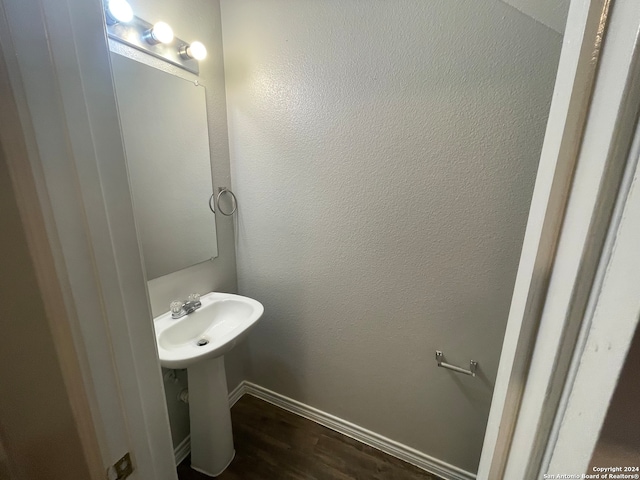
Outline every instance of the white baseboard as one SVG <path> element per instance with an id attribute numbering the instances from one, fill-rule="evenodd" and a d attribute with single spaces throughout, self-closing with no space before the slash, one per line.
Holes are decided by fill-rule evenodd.
<path id="1" fill-rule="evenodd" d="M 242 381 L 229 395 L 230 406 L 234 405 L 244 394 L 249 394 L 290 412 L 308 419 L 333 430 L 418 467 L 428 472 L 441 477 L 446 480 L 476 480 L 476 475 L 437 459 L 419 451 L 342 419 L 247 381 Z M 187 437 L 175 450 L 177 464 L 186 458 L 190 451 L 190 437 Z"/>
<path id="2" fill-rule="evenodd" d="M 229 399 L 230 409 L 246 392 L 246 386 L 245 388 L 246 381 L 242 381 L 233 391 L 229 393 Z"/>
<path id="3" fill-rule="evenodd" d="M 174 453 L 176 465 L 179 465 L 190 453 L 191 448 L 190 441 L 190 435 L 189 434 L 179 445 L 174 448 Z"/>
<path id="4" fill-rule="evenodd" d="M 347 421 L 262 387 L 249 382 L 244 382 L 245 392 L 290 412 L 308 419 L 388 454 L 418 467 L 428 472 L 448 480 L 473 480 L 477 477 L 471 473 L 437 459 Z"/>

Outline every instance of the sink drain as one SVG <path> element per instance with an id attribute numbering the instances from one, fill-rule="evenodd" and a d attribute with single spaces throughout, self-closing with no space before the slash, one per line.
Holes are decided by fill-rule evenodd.
<path id="1" fill-rule="evenodd" d="M 197 346 L 204 346 L 208 344 L 209 342 L 210 341 L 205 339 L 201 339 L 197 341 Z"/>

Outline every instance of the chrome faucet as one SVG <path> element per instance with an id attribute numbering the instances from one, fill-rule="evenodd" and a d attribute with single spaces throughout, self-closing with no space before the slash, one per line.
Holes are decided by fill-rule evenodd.
<path id="1" fill-rule="evenodd" d="M 183 302 L 181 301 L 175 301 L 171 302 L 170 307 L 173 319 L 178 319 L 183 317 L 195 311 L 201 307 L 200 295 L 196 293 L 188 295 L 188 299 Z"/>

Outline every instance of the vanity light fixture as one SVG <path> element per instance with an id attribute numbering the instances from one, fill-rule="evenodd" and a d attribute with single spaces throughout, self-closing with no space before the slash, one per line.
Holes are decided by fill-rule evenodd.
<path id="1" fill-rule="evenodd" d="M 180 47 L 179 52 L 180 56 L 184 59 L 190 59 L 201 60 L 205 59 L 207 55 L 207 51 L 205 46 L 199 41 L 195 41 L 190 44 L 189 45 L 185 44 Z"/>
<path id="2" fill-rule="evenodd" d="M 141 18 L 134 15 L 130 6 L 126 0 L 104 0 L 105 4 L 107 33 L 110 40 L 110 49 L 120 54 L 125 55 L 119 46 L 111 43 L 113 41 L 136 49 L 177 66 L 197 75 L 199 74 L 199 61 L 205 58 L 207 54 L 206 47 L 200 42 L 195 41 L 190 44 L 184 40 L 176 37 L 170 25 L 165 22 L 150 23 Z"/>
<path id="3" fill-rule="evenodd" d="M 131 21 L 134 17 L 132 8 L 126 0 L 109 0 L 106 5 L 106 17 L 108 25 L 114 25 L 118 23 L 126 23 Z"/>
<path id="4" fill-rule="evenodd" d="M 152 45 L 155 45 L 161 43 L 167 44 L 172 42 L 174 38 L 174 34 L 172 28 L 167 23 L 163 22 L 156 22 L 153 26 L 144 33 L 143 37 L 145 41 Z"/>

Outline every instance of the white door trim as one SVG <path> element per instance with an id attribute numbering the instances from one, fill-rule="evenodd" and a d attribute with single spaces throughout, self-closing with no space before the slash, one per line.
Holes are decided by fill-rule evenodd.
<path id="1" fill-rule="evenodd" d="M 559 72 L 519 270 L 511 308 L 478 478 L 538 478 L 544 454 L 564 385 L 571 368 L 571 360 L 596 274 L 626 160 L 626 153 L 632 134 L 628 127 L 630 112 L 624 109 L 627 102 L 627 75 L 633 63 L 635 39 L 640 21 L 640 10 L 633 0 L 616 0 L 607 21 L 606 4 L 600 2 L 572 1 Z M 547 269 L 535 269 L 533 254 L 526 247 L 542 236 L 542 220 L 554 214 L 544 203 L 545 195 L 537 198 L 538 187 L 548 185 L 549 165 L 560 166 L 574 164 L 572 183 L 566 201 L 552 265 Z M 579 74 L 580 62 L 595 74 L 593 94 L 589 93 L 585 121 L 581 124 L 570 118 L 568 95 L 579 94 L 586 77 Z M 560 143 L 567 139 L 567 129 L 578 141 L 574 159 L 564 157 Z M 538 288 L 543 296 L 542 310 L 527 307 L 527 301 Z M 596 45 L 605 36 L 597 70 L 590 54 L 597 50 L 587 48 L 590 42 Z M 510 358 L 530 361 L 528 368 L 511 371 Z M 586 27 L 581 35 L 574 29 L 581 23 Z M 539 242 L 534 252 L 544 252 L 544 244 Z M 565 121 L 564 130 L 556 128 L 559 120 Z M 546 213 L 535 218 L 543 206 L 547 207 Z M 524 343 L 522 334 L 527 328 L 529 333 Z M 549 280 L 545 285 L 540 279 Z"/>
<path id="2" fill-rule="evenodd" d="M 502 479 L 515 429 L 543 308 L 545 301 L 570 190 L 589 107 L 597 66 L 603 14 L 608 8 L 608 0 L 572 0 L 570 6 L 552 101 L 517 274 L 512 299 L 478 472 L 478 479 Z"/>
<path id="3" fill-rule="evenodd" d="M 112 464 L 127 451 L 131 452 L 136 469 L 131 479 L 177 480 L 161 373 L 156 351 L 151 314 L 133 216 L 127 173 L 111 76 L 102 2 L 98 0 L 1 0 L 0 12 L 7 20 L 0 36 L 30 158 L 29 172 L 36 184 L 38 205 L 43 213 L 57 274 L 72 321 L 70 325 L 80 357 L 85 360 L 84 387 L 88 394 L 99 439 L 104 467 Z"/>
<path id="4" fill-rule="evenodd" d="M 561 407 L 556 418 L 552 439 L 548 443 L 541 473 L 598 473 L 586 471 L 598 440 L 611 399 L 640 319 L 640 256 L 638 248 L 640 241 L 640 125 L 637 130 L 615 216 L 607 243 L 607 255 L 603 256 L 598 281 L 594 288 L 588 315 L 585 319 L 572 364 L 572 374 L 567 383 Z M 640 97 L 640 82 L 635 82 L 636 95 Z"/>
<path id="5" fill-rule="evenodd" d="M 640 259 L 637 248 L 640 238 L 640 215 L 634 216 L 632 212 L 637 212 L 640 196 L 637 192 L 640 149 L 640 36 L 636 34 L 635 41 L 630 58 L 630 67 L 621 101 L 614 135 L 609 152 L 611 165 L 624 170 L 615 198 L 610 198 L 612 212 L 608 231 L 603 243 L 601 257 L 580 328 L 559 405 L 549 437 L 540 473 L 549 472 L 552 454 L 558 458 L 555 454 L 561 430 L 566 428 L 565 419 L 584 413 L 585 401 L 592 402 L 588 417 L 582 419 L 582 429 L 573 431 L 572 451 L 583 452 L 561 460 L 574 468 L 581 457 L 590 458 L 610 399 L 622 368 L 638 321 L 640 289 L 632 287 L 639 284 L 637 275 L 640 271 L 637 266 Z M 579 402 L 575 393 L 582 388 L 582 392 L 590 390 Z M 636 20 L 640 26 L 640 9 L 636 9 Z M 598 359 L 597 369 L 594 364 L 589 365 L 590 359 Z M 610 302 L 612 294 L 616 296 L 613 310 Z M 598 355 L 599 345 L 607 346 Z M 603 191 L 613 193 L 613 188 L 606 189 L 601 187 Z M 603 324 L 603 315 L 611 320 Z M 565 435 L 563 442 L 565 450 L 567 439 Z M 626 256 L 622 263 L 617 259 Z"/>
<path id="6" fill-rule="evenodd" d="M 0 0 L 1 14 L 7 15 L 9 30 L 0 29 L 0 36 L 22 120 L 38 195 L 68 312 L 75 312 L 77 320 L 71 324 L 79 354 L 87 359 L 85 382 L 100 438 L 105 465 L 116 460 L 128 444 L 133 450 L 137 479 L 176 480 L 176 475 L 160 369 L 156 355 L 147 290 L 137 240 L 109 62 L 101 1 L 97 0 Z M 565 287 L 554 303 L 564 310 L 561 334 L 572 314 L 574 288 L 588 240 L 598 188 L 572 208 L 576 192 L 566 201 L 573 176 L 590 181 L 575 181 L 574 186 L 600 185 L 607 159 L 576 162 L 590 103 L 592 82 L 597 68 L 591 57 L 599 48 L 603 15 L 609 0 L 573 0 L 537 179 L 503 349 L 478 478 L 501 478 L 491 473 L 506 468 L 502 458 L 512 443 L 523 442 L 529 446 L 510 458 L 506 467 L 525 472 L 531 465 L 526 455 L 534 452 L 541 418 L 539 386 L 551 386 L 556 379 L 548 368 L 557 364 L 562 341 L 547 346 L 554 354 L 530 353 L 537 332 L 546 338 L 553 335 L 541 315 L 548 286 L 572 276 L 569 298 Z M 626 36 L 634 21 L 633 0 L 616 0 L 613 16 L 621 19 L 615 35 L 608 32 L 605 44 L 629 42 Z M 624 55 L 611 55 L 616 75 L 628 70 Z M 571 225 L 570 212 L 586 202 L 592 208 Z M 523 411 L 535 419 L 534 436 L 518 427 L 527 424 Z M 572 245 L 561 229 L 583 237 Z M 561 258 L 572 264 L 563 273 L 556 259 Z M 590 151 L 592 155 L 610 147 L 610 142 Z M 544 374 L 527 376 L 530 361 L 532 368 Z M 565 258 L 562 242 L 574 249 Z M 519 409 L 521 401 L 532 403 L 532 409 Z M 621 92 L 611 91 L 609 101 Z M 557 250 L 553 276 L 551 268 Z M 527 478 L 520 474 L 509 478 Z"/>
<path id="7" fill-rule="evenodd" d="M 20 333 L 10 329 L 14 322 L 22 322 L 34 314 L 33 305 L 41 301 L 44 308 L 45 324 L 40 324 L 41 331 L 31 331 L 35 324 L 30 322 L 27 335 L 49 337 L 55 349 L 56 364 L 51 366 L 48 362 L 28 361 L 24 365 L 18 357 L 9 367 L 14 373 L 10 376 L 22 380 L 24 390 L 12 388 L 3 382 L 3 397 L 12 399 L 17 410 L 22 410 L 25 403 L 34 399 L 20 398 L 32 390 L 31 383 L 45 384 L 58 368 L 64 383 L 56 387 L 67 390 L 66 400 L 67 404 L 53 403 L 53 407 L 62 411 L 69 406 L 73 416 L 74 426 L 81 443 L 81 451 L 68 452 L 76 457 L 76 465 L 81 465 L 85 459 L 89 471 L 84 474 L 93 480 L 103 480 L 106 466 L 103 462 L 103 457 L 94 419 L 84 380 L 87 376 L 86 359 L 77 348 L 70 323 L 77 322 L 76 312 L 67 310 L 61 279 L 58 274 L 45 223 L 45 219 L 40 207 L 36 182 L 30 167 L 30 161 L 17 103 L 12 90 L 4 51 L 0 49 L 0 156 L 10 177 L 19 226 L 9 222 L 3 227 L 9 230 L 23 230 L 29 257 L 28 264 L 21 264 L 18 271 L 2 271 L 2 275 L 11 278 L 30 270 L 37 276 L 36 283 L 27 291 L 18 292 L 17 304 L 29 303 L 20 309 L 26 314 L 24 318 L 10 316 L 8 333 L 3 334 L 3 350 L 18 340 L 12 336 Z M 23 469 L 19 462 L 29 461 L 30 467 L 55 470 L 60 466 L 51 465 L 43 458 L 26 458 L 19 453 L 20 441 L 16 444 L 7 442 L 9 453 L 0 442 L 0 478 L 5 473 L 18 475 Z M 37 435 L 42 435 L 23 421 L 30 422 L 31 412 L 23 411 L 24 418 L 15 418 L 14 411 L 0 411 L 3 420 L 20 422 L 21 433 L 28 432 Z M 0 2 L 0 44 L 4 43 L 8 29 Z M 23 441 L 33 441 L 33 437 L 26 433 Z M 3 253 L 15 256 L 20 254 L 10 250 Z M 4 284 L 2 291 L 5 295 L 8 290 Z M 3 202 L 2 209 L 11 208 Z M 50 445 L 45 441 L 41 444 L 46 448 Z M 53 439 L 52 443 L 59 443 L 59 439 Z M 5 305 L 4 315 L 9 315 Z M 45 403 L 54 401 L 46 398 Z M 61 423 L 64 419 L 55 419 Z M 73 432 L 66 432 L 69 437 Z"/>

